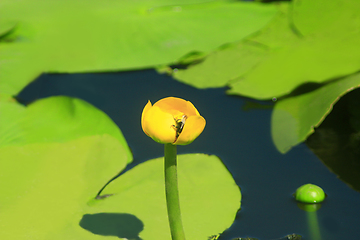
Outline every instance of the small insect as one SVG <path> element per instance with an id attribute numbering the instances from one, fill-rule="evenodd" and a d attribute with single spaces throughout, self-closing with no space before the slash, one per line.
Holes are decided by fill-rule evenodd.
<path id="1" fill-rule="evenodd" d="M 184 127 L 186 119 L 187 119 L 187 116 L 185 115 L 183 115 L 181 119 L 176 119 L 174 118 L 176 125 L 172 125 L 172 126 L 176 132 L 175 141 L 174 141 L 175 143 L 178 138 Z"/>

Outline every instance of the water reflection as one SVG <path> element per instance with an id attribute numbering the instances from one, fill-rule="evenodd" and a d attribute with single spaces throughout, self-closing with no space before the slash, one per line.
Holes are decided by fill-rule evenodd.
<path id="1" fill-rule="evenodd" d="M 360 90 L 355 90 L 342 97 L 334 107 L 332 112 L 307 140 L 307 144 L 312 151 L 320 158 L 323 163 L 343 181 L 357 191 L 360 191 Z"/>

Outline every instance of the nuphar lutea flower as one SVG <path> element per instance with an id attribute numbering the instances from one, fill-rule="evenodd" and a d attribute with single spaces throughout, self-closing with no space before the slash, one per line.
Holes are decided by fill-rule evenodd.
<path id="1" fill-rule="evenodd" d="M 153 106 L 149 100 L 142 112 L 141 122 L 143 131 L 150 137 L 157 142 L 165 144 L 166 143 L 170 143 L 176 145 L 186 145 L 192 142 L 200 135 L 204 128 L 206 123 L 205 119 L 202 117 L 192 103 L 183 99 L 174 97 L 169 97 L 157 101 Z"/>

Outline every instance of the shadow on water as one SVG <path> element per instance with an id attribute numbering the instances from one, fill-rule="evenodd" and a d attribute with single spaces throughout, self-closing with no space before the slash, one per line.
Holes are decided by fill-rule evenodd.
<path id="1" fill-rule="evenodd" d="M 85 214 L 82 218 L 79 224 L 82 228 L 88 230 L 94 234 L 106 236 L 116 236 L 120 238 L 125 238 L 131 240 L 143 240 L 137 235 L 143 230 L 144 226 L 142 222 L 136 216 L 129 214 L 121 213 L 123 214 L 115 213 L 99 213 L 95 214 Z"/>
<path id="2" fill-rule="evenodd" d="M 360 111 L 360 89 L 356 89 L 342 97 L 334 107 L 331 113 L 324 121 L 307 140 L 306 142 L 309 147 L 320 159 L 323 163 L 343 181 L 355 190 L 360 192 Z"/>

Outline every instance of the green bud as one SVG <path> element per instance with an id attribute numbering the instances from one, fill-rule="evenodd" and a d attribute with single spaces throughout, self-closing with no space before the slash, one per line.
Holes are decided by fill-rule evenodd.
<path id="1" fill-rule="evenodd" d="M 311 184 L 305 184 L 298 188 L 295 193 L 295 199 L 300 202 L 305 203 L 318 203 L 322 202 L 325 198 L 325 194 L 323 190 L 323 189 L 318 186 Z"/>

